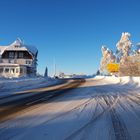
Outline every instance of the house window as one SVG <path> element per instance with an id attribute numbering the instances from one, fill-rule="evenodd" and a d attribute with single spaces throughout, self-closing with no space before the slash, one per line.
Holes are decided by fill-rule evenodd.
<path id="1" fill-rule="evenodd" d="M 15 48 L 19 48 L 19 45 L 15 45 Z"/>
<path id="2" fill-rule="evenodd" d="M 8 62 L 11 63 L 12 63 L 12 60 L 9 59 Z"/>
<path id="3" fill-rule="evenodd" d="M 19 73 L 19 69 L 17 67 L 16 69 L 16 73 Z"/>
<path id="4" fill-rule="evenodd" d="M 23 68 L 20 68 L 20 73 L 23 73 Z"/>
<path id="5" fill-rule="evenodd" d="M 14 52 L 9 52 L 9 58 L 14 58 Z"/>
<path id="6" fill-rule="evenodd" d="M 23 58 L 23 52 L 19 52 L 19 58 Z"/>
<path id="7" fill-rule="evenodd" d="M 27 60 L 26 63 L 27 64 L 31 64 L 31 61 Z"/>
<path id="8" fill-rule="evenodd" d="M 0 68 L 0 73 L 3 73 L 3 68 Z"/>
<path id="9" fill-rule="evenodd" d="M 9 68 L 5 68 L 5 73 L 9 73 Z"/>

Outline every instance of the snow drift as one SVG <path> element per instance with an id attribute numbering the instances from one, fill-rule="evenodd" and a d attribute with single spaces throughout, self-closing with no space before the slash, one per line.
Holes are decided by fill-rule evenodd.
<path id="1" fill-rule="evenodd" d="M 103 79 L 108 82 L 111 83 L 115 83 L 113 84 L 117 83 L 121 85 L 127 84 L 130 85 L 137 85 L 135 86 L 140 87 L 140 77 L 136 77 L 126 76 L 122 77 L 108 76 L 97 76 L 96 75 L 95 80 L 98 79 L 96 80 Z"/>

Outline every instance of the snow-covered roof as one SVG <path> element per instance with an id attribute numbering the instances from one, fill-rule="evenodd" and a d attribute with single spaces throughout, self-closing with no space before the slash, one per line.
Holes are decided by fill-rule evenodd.
<path id="1" fill-rule="evenodd" d="M 0 55 L 4 52 L 7 47 L 8 49 L 8 46 L 0 46 Z"/>
<path id="2" fill-rule="evenodd" d="M 28 51 L 29 51 L 33 54 L 35 55 L 38 51 L 36 47 L 34 46 L 28 45 L 23 46 L 26 47 Z"/>
<path id="3" fill-rule="evenodd" d="M 29 51 L 32 55 L 36 55 L 36 54 L 38 51 L 36 47 L 28 45 L 25 45 L 19 38 L 15 40 L 11 45 L 7 46 L 0 46 L 0 55 L 2 55 L 2 54 L 5 50 L 9 50 L 24 51 Z"/>

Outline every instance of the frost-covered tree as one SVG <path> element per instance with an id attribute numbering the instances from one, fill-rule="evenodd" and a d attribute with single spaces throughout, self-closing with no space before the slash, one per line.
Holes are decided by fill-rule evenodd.
<path id="1" fill-rule="evenodd" d="M 107 68 L 108 64 L 111 64 L 111 66 L 114 65 L 110 63 L 115 63 L 117 62 L 119 66 L 119 74 L 122 76 L 140 76 L 140 43 L 137 44 L 137 49 L 132 51 L 132 43 L 130 39 L 131 34 L 127 32 L 123 32 L 120 39 L 116 45 L 117 49 L 116 54 L 112 54 L 114 53 L 106 47 L 104 46 L 102 46 L 102 58 L 100 64 L 100 70 L 102 73 L 106 73 L 107 72 Z"/>
<path id="2" fill-rule="evenodd" d="M 140 75 L 140 44 L 137 45 L 137 50 L 134 51 L 133 49 L 133 51 L 131 50 L 132 46 L 132 42 L 130 40 L 130 34 L 128 33 L 122 33 L 122 36 L 120 40 L 117 44 L 117 48 L 118 52 L 120 52 L 121 55 L 120 60 L 120 69 L 119 71 L 120 75 L 125 76 L 136 76 Z"/>
<path id="3" fill-rule="evenodd" d="M 102 46 L 101 50 L 102 52 L 102 58 L 100 64 L 100 69 L 101 73 L 107 73 L 107 64 L 110 63 L 114 63 L 116 61 L 116 57 L 113 53 L 113 51 L 108 49 L 106 46 Z"/>
<path id="4" fill-rule="evenodd" d="M 115 53 L 114 55 L 112 50 L 109 50 L 107 58 L 107 63 L 115 63 L 116 62 L 116 58 Z"/>
<path id="5" fill-rule="evenodd" d="M 101 49 L 102 53 L 102 57 L 100 63 L 100 71 L 101 73 L 105 72 L 106 68 L 107 58 L 107 47 L 103 46 L 102 47 Z"/>
<path id="6" fill-rule="evenodd" d="M 134 54 L 132 55 L 136 56 L 140 55 L 140 43 L 137 43 L 137 48 L 138 49 L 134 50 Z"/>
<path id="7" fill-rule="evenodd" d="M 130 35 L 131 37 L 130 33 L 126 32 L 123 32 L 121 37 L 119 41 L 116 45 L 117 49 L 116 56 L 117 54 L 117 61 L 121 63 L 122 64 L 124 64 L 126 62 L 127 58 L 131 52 L 132 42 L 130 40 Z"/>

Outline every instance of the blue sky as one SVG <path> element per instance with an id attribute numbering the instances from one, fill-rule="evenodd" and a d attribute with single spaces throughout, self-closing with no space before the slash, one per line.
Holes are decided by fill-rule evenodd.
<path id="1" fill-rule="evenodd" d="M 96 72 L 99 66 L 101 55 L 101 45 L 106 45 L 111 49 L 115 50 L 115 45 L 119 39 L 122 32 L 126 31 L 132 33 L 132 40 L 135 44 L 140 41 L 140 7 L 139 9 L 140 1 L 138 0 L 0 0 L 0 45 L 6 45 L 11 43 L 18 37 L 24 40 L 25 43 L 34 45 L 38 48 L 39 52 L 38 60 L 38 69 L 39 73 L 44 73 L 45 67 L 48 66 L 49 74 L 53 74 L 53 64 L 54 58 L 56 59 L 57 69 L 58 72 L 61 71 L 68 73 L 81 73 L 92 74 Z"/>

